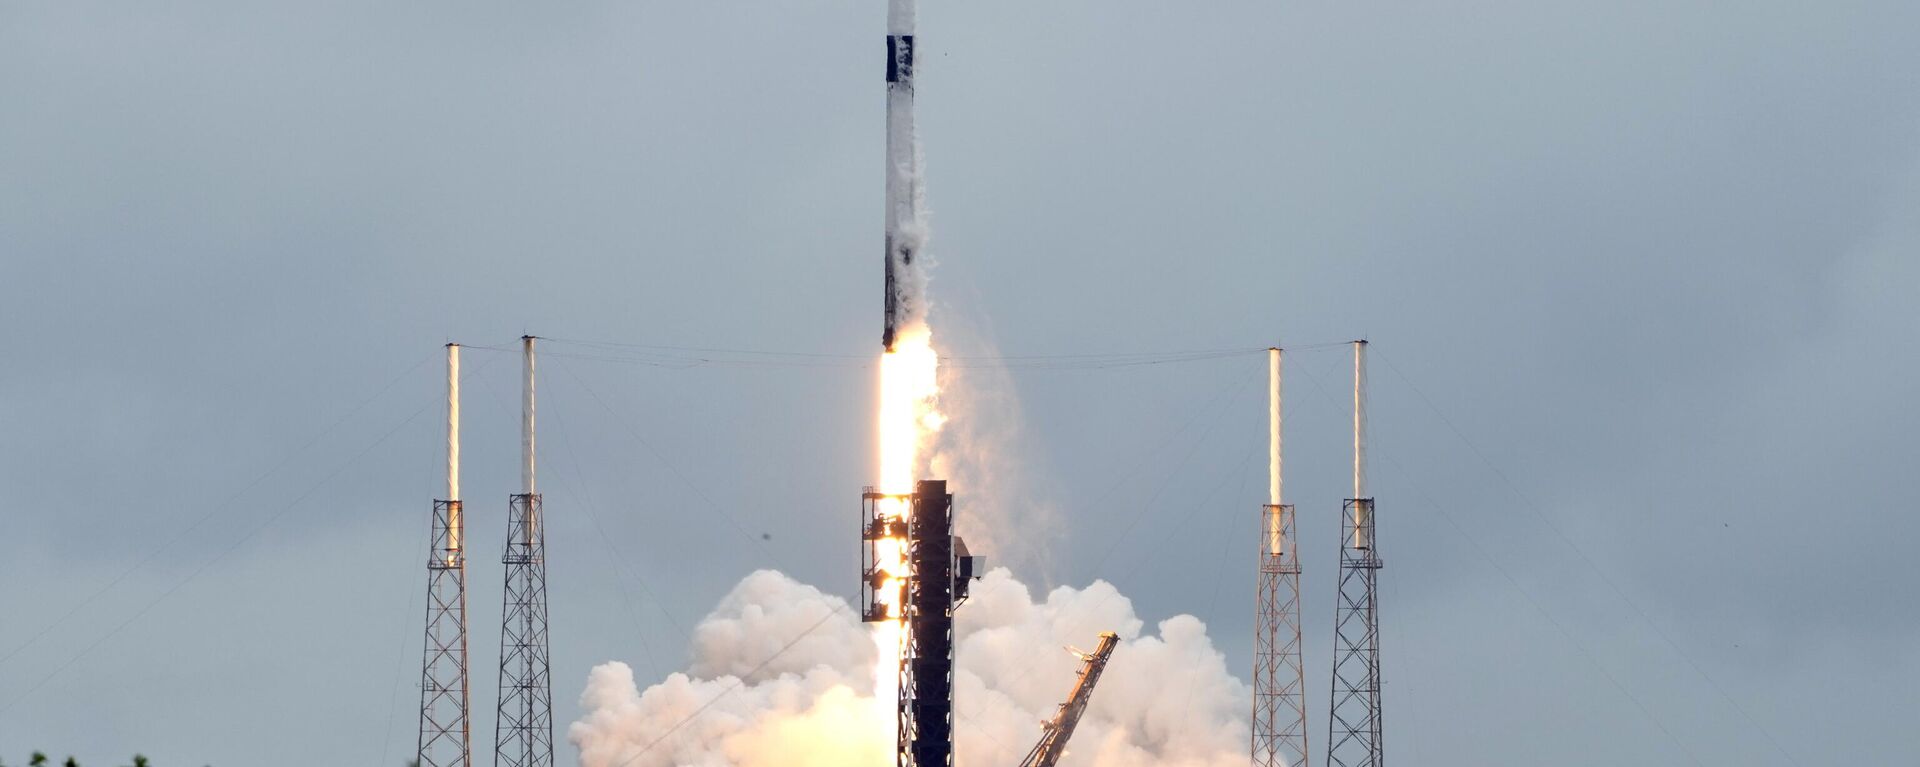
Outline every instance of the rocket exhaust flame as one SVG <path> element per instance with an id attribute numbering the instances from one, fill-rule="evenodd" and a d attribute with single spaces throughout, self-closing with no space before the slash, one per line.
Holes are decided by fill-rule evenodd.
<path id="1" fill-rule="evenodd" d="M 899 331 L 893 348 L 882 355 L 880 367 L 880 399 L 877 419 L 879 450 L 879 481 L 874 498 L 876 516 L 887 527 L 886 534 L 873 541 L 874 573 L 880 580 L 873 595 L 877 606 L 885 610 L 884 619 L 875 622 L 874 640 L 883 657 L 897 657 L 903 637 L 902 623 L 903 581 L 907 573 L 904 536 L 916 480 L 927 472 L 929 440 L 945 421 L 936 408 L 938 356 L 931 344 L 931 333 L 922 322 Z M 875 689 L 881 700 L 893 697 L 899 689 L 898 665 L 883 662 L 875 667 Z"/>

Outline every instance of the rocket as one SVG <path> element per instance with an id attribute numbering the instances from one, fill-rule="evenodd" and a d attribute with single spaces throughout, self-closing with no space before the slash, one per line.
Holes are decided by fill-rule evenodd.
<path id="1" fill-rule="evenodd" d="M 923 234 L 920 228 L 920 170 L 913 108 L 914 92 L 915 0 L 889 0 L 886 74 L 887 92 L 886 133 L 887 175 L 886 179 L 885 296 L 883 347 L 891 352 L 900 329 L 918 320 L 924 310 L 919 293 L 921 285 L 916 260 Z"/>

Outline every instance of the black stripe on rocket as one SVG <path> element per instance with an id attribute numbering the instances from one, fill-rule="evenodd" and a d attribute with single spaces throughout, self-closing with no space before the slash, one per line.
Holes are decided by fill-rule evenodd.
<path id="1" fill-rule="evenodd" d="M 888 53 L 887 82 L 911 85 L 914 53 L 914 36 L 910 35 L 895 36 L 890 34 L 887 38 Z"/>

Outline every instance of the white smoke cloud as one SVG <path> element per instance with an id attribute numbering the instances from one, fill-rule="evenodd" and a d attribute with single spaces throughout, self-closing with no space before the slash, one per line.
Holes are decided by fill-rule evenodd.
<path id="1" fill-rule="evenodd" d="M 1062 531 L 1049 486 L 1041 480 L 1045 457 L 1024 448 L 1028 443 L 1018 392 L 1006 370 L 989 366 L 959 366 L 941 365 L 939 403 L 941 410 L 966 416 L 945 421 L 933 440 L 927 476 L 945 478 L 953 488 L 961 489 L 955 518 L 956 532 L 964 537 L 974 553 L 987 554 L 995 564 L 1005 564 L 1042 582 L 1053 576 L 1054 546 Z M 972 332 L 967 317 L 942 316 L 944 346 L 963 356 L 990 357 L 1000 354 L 996 346 L 981 334 Z"/>
<path id="2" fill-rule="evenodd" d="M 641 690 L 627 664 L 612 662 L 593 669 L 581 701 L 586 714 L 568 732 L 581 751 L 581 767 L 885 767 L 892 764 L 893 703 L 872 698 L 876 653 L 869 632 L 846 602 L 770 570 L 748 575 L 695 631 L 689 669 Z M 1039 737 L 1041 720 L 1051 716 L 1071 685 L 1080 663 L 1061 646 L 1092 647 L 1100 631 L 1115 631 L 1121 638 L 1062 767 L 1207 767 L 1244 764 L 1250 696 L 1246 686 L 1231 675 L 1200 620 L 1185 615 L 1168 618 L 1148 633 L 1129 600 L 1103 581 L 1081 589 L 1059 587 L 1038 601 L 1006 569 L 995 569 L 974 586 L 974 598 L 958 610 L 956 658 L 956 763 L 969 766 L 1015 765 Z"/>

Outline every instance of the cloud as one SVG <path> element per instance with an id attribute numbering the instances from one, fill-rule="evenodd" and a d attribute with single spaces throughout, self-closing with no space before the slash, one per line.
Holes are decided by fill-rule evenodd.
<path id="1" fill-rule="evenodd" d="M 844 601 L 770 570 L 745 578 L 695 630 L 690 667 L 641 690 L 629 666 L 615 661 L 593 668 L 580 702 L 585 714 L 568 729 L 584 767 L 765 767 L 799 765 L 882 767 L 892 763 L 893 702 L 873 698 L 877 653 L 871 635 Z M 1150 634 L 1128 600 L 1109 584 L 1097 581 L 1083 589 L 1060 587 L 1038 600 L 1005 569 L 995 569 L 975 586 L 976 597 L 958 611 L 956 659 L 957 764 L 1001 764 L 1018 760 L 1039 737 L 1041 721 L 1053 715 L 1079 669 L 1077 657 L 1054 649 L 1071 643 L 1089 647 L 1103 630 L 1122 637 L 1063 766 L 1232 765 L 1244 760 L 1248 688 L 1231 675 L 1200 620 L 1184 614 L 1160 622 Z"/>

